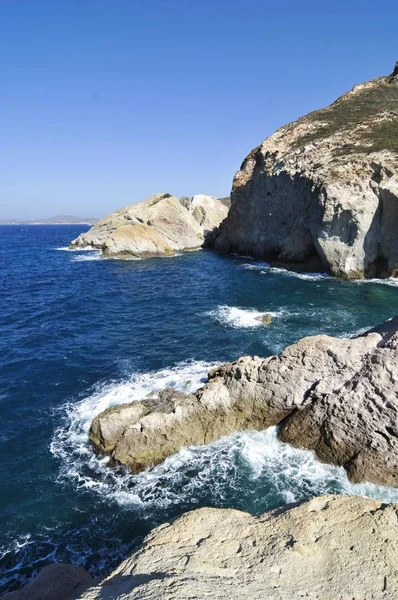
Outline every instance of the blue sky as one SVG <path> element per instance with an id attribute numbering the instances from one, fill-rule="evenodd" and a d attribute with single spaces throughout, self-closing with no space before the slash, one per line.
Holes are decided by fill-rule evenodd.
<path id="1" fill-rule="evenodd" d="M 116 208 L 165 190 L 178 196 L 203 193 L 219 196 L 229 194 L 233 175 L 247 153 L 278 127 L 328 103 L 359 82 L 391 72 L 398 57 L 397 33 L 398 2 L 387 0 L 377 3 L 353 0 L 317 1 L 204 0 L 197 2 L 186 0 L 0 0 L 0 54 L 1 58 L 0 131 L 0 218 L 43 217 L 62 213 L 100 217 Z"/>

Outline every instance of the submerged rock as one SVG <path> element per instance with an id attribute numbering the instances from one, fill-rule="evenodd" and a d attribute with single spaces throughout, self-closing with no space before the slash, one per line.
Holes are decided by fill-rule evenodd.
<path id="1" fill-rule="evenodd" d="M 398 408 L 398 317 L 360 336 L 349 340 L 322 335 L 304 338 L 287 348 L 280 355 L 262 359 L 255 357 L 243 357 L 231 364 L 222 365 L 209 373 L 209 382 L 194 394 L 186 395 L 170 390 L 155 403 L 153 399 L 117 406 L 98 415 L 91 426 L 90 439 L 99 450 L 110 453 L 114 462 L 129 466 L 133 472 L 138 472 L 161 461 L 184 446 L 207 444 L 236 430 L 261 430 L 281 423 L 280 437 L 298 447 L 313 448 L 321 460 L 344 466 L 352 480 L 398 485 L 398 432 L 396 427 Z"/>
<path id="2" fill-rule="evenodd" d="M 110 258 L 137 258 L 155 256 L 167 256 L 182 250 L 194 250 L 199 248 L 204 244 L 206 236 L 221 223 L 229 210 L 216 199 L 204 196 L 193 197 L 192 206 L 189 210 L 176 198 L 168 194 L 157 194 L 144 201 L 125 207 L 99 221 L 87 232 L 82 234 L 70 243 L 70 247 L 74 249 L 85 248 L 97 248 L 102 250 L 102 256 Z"/>
<path id="3" fill-rule="evenodd" d="M 141 547 L 107 577 L 80 596 L 80 600 L 146 599 L 151 600 L 166 598 L 170 600 L 215 598 L 219 599 L 290 600 L 303 597 L 321 600 L 356 599 L 392 599 L 398 596 L 398 505 L 385 506 L 376 501 L 365 498 L 327 495 L 319 497 L 295 507 L 286 508 L 255 516 L 235 510 L 203 508 L 184 514 L 172 522 L 159 526 L 146 537 Z"/>
<path id="4" fill-rule="evenodd" d="M 318 270 L 326 270 L 336 276 L 347 278 L 378 277 L 396 276 L 398 271 L 398 77 L 396 70 L 391 76 L 378 78 L 355 87 L 325 109 L 318 110 L 280 129 L 249 154 L 244 161 L 233 182 L 231 210 L 212 243 L 220 251 L 248 254 L 278 263 L 307 265 L 310 270 L 314 270 L 314 257 L 318 259 Z"/>
<path id="5" fill-rule="evenodd" d="M 268 325 L 272 323 L 272 315 L 265 313 L 265 314 L 258 317 L 257 320 L 264 325 Z"/>

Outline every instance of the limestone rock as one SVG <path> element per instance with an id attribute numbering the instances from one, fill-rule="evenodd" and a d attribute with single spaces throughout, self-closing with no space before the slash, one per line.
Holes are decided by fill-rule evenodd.
<path id="1" fill-rule="evenodd" d="M 212 196 L 200 195 L 195 195 L 190 198 L 182 198 L 180 201 L 183 206 L 188 210 L 203 229 L 205 236 L 219 226 L 226 217 L 228 213 L 228 209 L 226 205 Z"/>
<path id="2" fill-rule="evenodd" d="M 85 589 L 91 580 L 91 577 L 87 571 L 81 567 L 68 564 L 52 564 L 43 568 L 37 576 L 29 583 L 21 589 L 13 592 L 8 593 L 2 596 L 3 600 L 72 600 L 84 589 Z"/>
<path id="3" fill-rule="evenodd" d="M 398 408 L 397 384 L 398 376 L 398 352 L 397 347 L 398 317 L 354 339 L 341 339 L 323 335 L 304 338 L 287 348 L 279 355 L 263 360 L 257 357 L 243 357 L 231 364 L 222 365 L 210 372 L 208 383 L 194 394 L 186 395 L 170 390 L 157 401 L 147 400 L 119 406 L 99 414 L 93 422 L 90 434 L 92 442 L 99 450 L 109 452 L 114 462 L 129 466 L 133 472 L 138 472 L 161 461 L 184 446 L 207 444 L 236 430 L 254 429 L 259 430 L 282 423 L 283 439 L 299 446 L 314 448 L 321 459 L 344 465 L 353 477 L 355 464 L 355 479 L 398 484 L 394 471 L 398 459 L 398 447 L 394 438 L 395 426 L 394 421 Z M 387 452 L 389 457 L 384 470 L 370 466 L 376 456 L 378 465 L 383 461 Z M 347 390 L 352 390 L 353 402 L 342 402 Z M 325 434 L 337 436 L 339 443 L 332 444 L 328 438 L 324 441 Z M 361 447 L 362 452 L 349 468 L 347 458 L 352 461 Z M 372 439 L 375 447 L 371 458 L 364 459 L 369 454 Z M 367 410 L 370 418 L 363 421 Z M 380 422 L 384 426 L 379 436 Z"/>
<path id="4" fill-rule="evenodd" d="M 110 258 L 137 258 L 155 256 L 166 256 L 182 250 L 194 250 L 199 248 L 204 244 L 205 238 L 214 228 L 218 226 L 229 210 L 215 198 L 204 196 L 195 196 L 189 200 L 189 210 L 174 197 L 169 194 L 157 194 L 144 201 L 123 208 L 99 221 L 87 232 L 82 234 L 70 243 L 71 249 L 90 248 L 97 248 L 102 250 L 102 256 Z"/>
<path id="5" fill-rule="evenodd" d="M 398 597 L 398 505 L 385 506 L 373 500 L 361 498 L 329 495 L 319 497 L 295 507 L 254 516 L 235 510 L 203 508 L 184 514 L 172 522 L 158 527 L 146 537 L 141 547 L 100 583 L 90 588 L 81 596 L 80 600 L 156 600 L 161 598 L 201 600 L 205 598 L 233 600 L 291 600 L 301 598 L 316 600 L 384 600 Z"/>
<path id="6" fill-rule="evenodd" d="M 232 203 L 228 216 L 221 226 L 213 243 L 217 250 L 252 255 L 277 263 L 298 264 L 327 271 L 339 277 L 351 278 L 396 276 L 398 268 L 398 77 L 394 71 L 393 76 L 378 78 L 357 86 L 325 109 L 318 110 L 280 129 L 249 154 L 235 176 L 231 195 Z"/>
<path id="7" fill-rule="evenodd" d="M 365 357 L 361 368 L 338 389 L 333 389 L 328 393 L 318 391 L 317 385 L 304 404 L 287 418 L 281 429 L 281 438 L 296 446 L 314 449 L 321 460 L 339 465 L 344 465 L 350 478 L 355 482 L 367 480 L 376 483 L 398 487 L 398 332 L 386 344 Z"/>

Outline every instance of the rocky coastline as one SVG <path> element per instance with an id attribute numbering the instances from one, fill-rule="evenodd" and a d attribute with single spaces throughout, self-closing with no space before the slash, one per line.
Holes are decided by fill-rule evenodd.
<path id="1" fill-rule="evenodd" d="M 205 245 L 208 238 L 227 216 L 228 208 L 224 203 L 211 196 L 199 195 L 179 200 L 169 193 L 156 194 L 145 200 L 125 207 L 101 219 L 88 231 L 71 242 L 70 249 L 100 249 L 104 258 L 129 259 L 162 256 L 170 256 L 185 250 L 196 250 Z"/>
<path id="2" fill-rule="evenodd" d="M 262 359 L 258 357 L 241 357 L 233 363 L 224 364 L 210 372 L 208 382 L 193 394 L 185 395 L 170 388 L 150 398 L 109 408 L 97 416 L 91 425 L 90 438 L 97 451 L 110 455 L 112 464 L 124 465 L 136 473 L 157 464 L 184 446 L 207 444 L 235 431 L 264 429 L 279 424 L 279 438 L 297 447 L 314 450 L 321 461 L 345 467 L 352 482 L 368 481 L 384 485 L 398 486 L 398 431 L 396 427 L 398 408 L 398 316 L 355 338 L 342 339 L 324 335 L 303 338 L 277 355 Z"/>
<path id="3" fill-rule="evenodd" d="M 221 252 L 247 254 L 279 264 L 295 264 L 299 269 L 316 268 L 341 278 L 394 277 L 398 275 L 398 136 L 398 72 L 358 85 L 331 105 L 278 130 L 247 156 L 232 183 L 231 206 L 206 195 L 180 199 L 162 193 L 108 215 L 71 243 L 70 249 L 99 248 L 104 258 L 128 259 L 170 255 L 207 246 Z M 279 438 L 297 447 L 312 450 L 321 461 L 343 467 L 351 481 L 398 487 L 398 316 L 350 339 L 319 335 L 300 339 L 279 354 L 264 359 L 247 355 L 211 370 L 206 383 L 192 394 L 183 394 L 171 388 L 131 403 L 114 406 L 96 415 L 90 427 L 90 440 L 94 451 L 109 458 L 109 467 L 122 465 L 134 473 L 149 469 L 185 446 L 208 444 L 235 431 L 260 430 L 277 425 Z M 111 574 L 91 584 L 84 570 L 64 572 L 41 574 L 23 590 L 6 595 L 7 600 L 72 600 L 216 598 L 240 599 L 244 597 L 288 600 L 303 597 L 322 600 L 389 599 L 398 596 L 398 504 L 385 505 L 362 497 L 329 495 L 255 516 L 234 510 L 203 508 L 189 512 L 151 531 L 138 549 Z"/>
<path id="4" fill-rule="evenodd" d="M 398 161 L 398 76 L 396 70 L 390 76 L 378 78 L 356 86 L 326 108 L 313 112 L 278 130 L 250 153 L 243 162 L 233 181 L 230 212 L 214 237 L 213 244 L 216 250 L 254 256 L 276 264 L 296 265 L 301 269 L 326 271 L 334 276 L 350 279 L 369 277 L 395 277 L 398 271 L 397 225 L 398 221 L 398 185 L 397 181 Z"/>

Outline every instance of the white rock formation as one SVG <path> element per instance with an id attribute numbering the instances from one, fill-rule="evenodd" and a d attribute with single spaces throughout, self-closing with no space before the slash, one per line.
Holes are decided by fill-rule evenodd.
<path id="1" fill-rule="evenodd" d="M 205 196 L 197 196 L 189 210 L 176 198 L 168 194 L 157 194 L 144 201 L 123 208 L 99 221 L 88 231 L 72 241 L 70 247 L 74 249 L 91 247 L 101 249 L 103 257 L 120 258 L 127 258 L 171 255 L 182 250 L 194 250 L 199 248 L 204 244 L 207 234 L 217 227 L 227 214 L 228 210 L 219 200 Z"/>
<path id="2" fill-rule="evenodd" d="M 215 249 L 253 255 L 278 263 L 298 263 L 312 270 L 316 268 L 326 270 L 339 277 L 351 278 L 396 276 L 398 271 L 398 75 L 379 78 L 357 86 L 328 107 L 314 112 L 280 129 L 250 153 L 244 161 L 233 182 L 231 210 L 214 243 Z"/>

